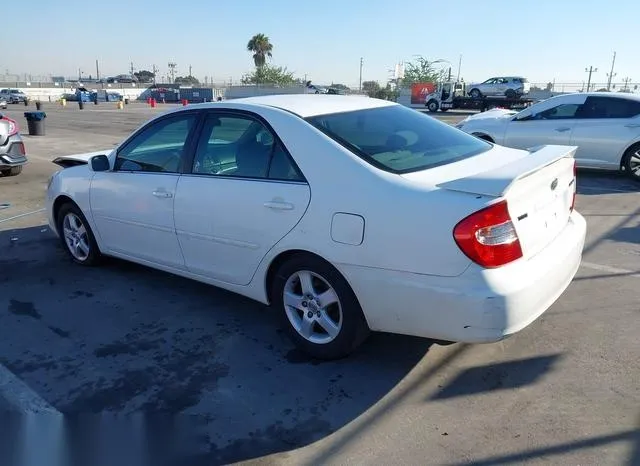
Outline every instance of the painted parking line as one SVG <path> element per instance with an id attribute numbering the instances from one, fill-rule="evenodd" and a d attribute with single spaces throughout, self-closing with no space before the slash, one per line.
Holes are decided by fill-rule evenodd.
<path id="1" fill-rule="evenodd" d="M 10 406 L 7 406 L 23 413 L 44 413 L 48 414 L 61 415 L 61 413 L 34 391 L 20 379 L 4 366 L 0 364 L 0 401 Z"/>
<path id="2" fill-rule="evenodd" d="M 599 264 L 582 261 L 581 266 L 586 268 L 603 272 L 614 274 L 624 275 L 629 277 L 640 278 L 640 272 L 610 266 Z"/>
<path id="3" fill-rule="evenodd" d="M 9 221 L 28 216 L 40 213 L 46 211 L 45 207 L 40 209 L 28 212 L 14 216 L 8 218 L 2 219 L 0 219 L 0 223 L 8 222 Z"/>

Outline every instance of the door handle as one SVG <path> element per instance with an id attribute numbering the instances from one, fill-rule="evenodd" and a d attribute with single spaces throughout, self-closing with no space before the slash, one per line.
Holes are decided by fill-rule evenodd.
<path id="1" fill-rule="evenodd" d="M 640 128 L 640 123 L 632 123 L 625 125 L 625 127 L 630 128 Z"/>
<path id="2" fill-rule="evenodd" d="M 270 201 L 264 203 L 264 207 L 265 207 L 276 210 L 292 210 L 294 207 L 294 205 L 290 203 L 279 201 Z"/>
<path id="3" fill-rule="evenodd" d="M 174 195 L 172 193 L 165 191 L 159 191 L 157 190 L 152 193 L 155 197 L 162 198 L 170 198 Z"/>
<path id="4" fill-rule="evenodd" d="M 554 129 L 558 132 L 565 132 L 570 130 L 572 128 L 568 127 L 562 127 Z"/>

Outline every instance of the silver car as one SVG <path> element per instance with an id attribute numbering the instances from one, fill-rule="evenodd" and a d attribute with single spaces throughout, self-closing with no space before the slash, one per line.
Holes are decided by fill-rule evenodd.
<path id="1" fill-rule="evenodd" d="M 481 83 L 477 83 L 467 84 L 466 87 L 470 96 L 474 98 L 502 96 L 509 98 L 518 98 L 530 92 L 530 84 L 526 78 L 517 76 L 513 77 L 493 77 Z"/>
<path id="2" fill-rule="evenodd" d="M 471 116 L 463 120 L 456 126 L 464 131 L 493 143 L 519 149 L 526 149 L 541 145 L 564 145 L 579 146 L 575 155 L 578 167 L 611 170 L 621 170 L 635 180 L 640 182 L 640 95 L 625 93 L 601 92 L 590 92 L 559 95 L 537 103 L 519 112 L 501 109 L 496 109 Z"/>
<path id="3" fill-rule="evenodd" d="M 23 165 L 27 163 L 24 143 L 19 133 L 19 128 L 17 123 L 13 120 L 1 114 L 0 115 L 0 176 L 14 176 L 21 173 Z"/>
<path id="4" fill-rule="evenodd" d="M 9 103 L 22 103 L 28 99 L 25 93 L 24 93 L 18 89 L 0 89 L 0 100 L 5 100 Z"/>

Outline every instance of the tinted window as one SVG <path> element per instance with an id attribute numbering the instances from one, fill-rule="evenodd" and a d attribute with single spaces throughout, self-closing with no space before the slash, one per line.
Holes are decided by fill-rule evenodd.
<path id="1" fill-rule="evenodd" d="M 422 113 L 400 105 L 383 107 L 307 118 L 308 122 L 368 162 L 381 169 L 395 173 L 404 173 L 421 170 L 458 161 L 489 150 L 492 146 L 488 143 L 454 128 Z"/>
<path id="2" fill-rule="evenodd" d="M 584 118 L 631 118 L 640 114 L 640 101 L 628 99 L 611 97 L 588 97 L 584 105 Z"/>
<path id="3" fill-rule="evenodd" d="M 178 173 L 184 153 L 186 142 L 196 120 L 196 114 L 185 114 L 175 117 L 164 119 L 152 124 L 137 135 L 118 151 L 114 169 L 122 171 L 132 171 Z"/>
<path id="4" fill-rule="evenodd" d="M 225 116 L 212 114 L 207 117 L 200 138 L 196 152 L 192 172 L 197 174 L 216 175 L 247 178 L 264 178 L 294 181 L 303 181 L 302 177 L 289 155 L 269 130 L 261 122 L 250 117 L 233 115 Z"/>

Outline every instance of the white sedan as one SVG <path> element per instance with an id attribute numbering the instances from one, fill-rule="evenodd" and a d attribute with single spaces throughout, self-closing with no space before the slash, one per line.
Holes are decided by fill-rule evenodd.
<path id="1" fill-rule="evenodd" d="M 64 167 L 49 180 L 47 199 L 48 220 L 72 259 L 81 265 L 96 265 L 102 255 L 113 256 L 221 287 L 273 306 L 282 316 L 295 344 L 315 357 L 328 359 L 346 356 L 373 330 L 428 337 L 443 341 L 495 342 L 526 327 L 551 306 L 571 282 L 580 264 L 586 229 L 585 219 L 574 210 L 575 190 L 574 147 L 548 146 L 531 153 L 495 146 L 406 107 L 386 101 L 354 96 L 291 95 L 258 97 L 182 107 L 148 121 L 114 150 L 57 158 L 55 162 Z"/>
<path id="2" fill-rule="evenodd" d="M 553 97 L 535 104 L 520 112 L 498 109 L 473 115 L 460 122 L 458 128 L 491 142 L 514 148 L 526 149 L 545 144 L 574 145 L 578 147 L 575 157 L 579 168 L 587 168 L 611 170 L 621 170 L 635 180 L 640 182 L 640 96 L 634 94 L 618 93 L 593 92 L 566 94 Z"/>

